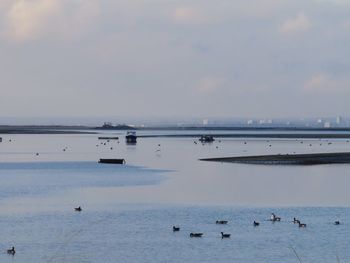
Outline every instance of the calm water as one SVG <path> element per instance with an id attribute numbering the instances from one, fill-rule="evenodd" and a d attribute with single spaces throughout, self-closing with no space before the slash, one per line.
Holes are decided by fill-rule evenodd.
<path id="1" fill-rule="evenodd" d="M 0 262 L 232 262 L 299 262 L 297 255 L 305 262 L 337 262 L 337 255 L 341 262 L 350 262 L 350 216 L 348 187 L 350 180 L 349 165 L 287 166 L 266 166 L 199 162 L 198 158 L 273 153 L 350 151 L 350 144 L 345 140 L 281 140 L 227 139 L 205 145 L 195 144 L 192 138 L 142 138 L 135 147 L 125 145 L 123 134 L 113 134 L 120 137 L 120 141 L 101 141 L 97 139 L 98 135 L 3 135 L 3 141 L 0 145 L 0 252 L 14 245 L 18 251 L 13 258 L 5 253 L 0 254 Z M 126 158 L 127 165 L 102 165 L 95 162 L 100 158 L 114 158 Z M 300 229 L 290 221 L 296 216 L 309 225 L 305 229 Z M 282 217 L 282 221 L 274 223 L 267 221 L 271 211 Z M 198 239 L 189 237 L 189 232 L 203 232 L 204 236 Z M 221 239 L 220 231 L 232 234 L 230 239 Z M 215 220 L 229 220 L 228 225 L 216 225 Z M 173 234 L 171 225 L 179 225 L 182 230 Z M 260 227 L 252 227 L 253 220 L 261 221 Z M 84 208 L 81 213 L 72 210 L 80 205 Z M 336 220 L 342 221 L 338 227 L 332 223 Z"/>

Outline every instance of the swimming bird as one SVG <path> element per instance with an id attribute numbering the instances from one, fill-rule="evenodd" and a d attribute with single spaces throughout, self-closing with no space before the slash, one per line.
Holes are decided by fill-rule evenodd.
<path id="1" fill-rule="evenodd" d="M 281 221 L 281 218 L 276 216 L 273 212 L 272 214 L 271 212 L 270 221 L 274 222 L 277 221 Z"/>
<path id="2" fill-rule="evenodd" d="M 225 234 L 222 232 L 221 231 L 222 239 L 225 238 L 230 238 L 230 235 L 232 234 Z"/>
<path id="3" fill-rule="evenodd" d="M 190 237 L 202 237 L 203 235 L 203 233 L 190 233 Z"/>
<path id="4" fill-rule="evenodd" d="M 74 208 L 74 210 L 79 212 L 83 210 L 82 209 L 80 206 L 76 208 Z"/>
<path id="5" fill-rule="evenodd" d="M 304 223 L 300 223 L 299 221 L 299 227 L 301 228 L 305 228 L 306 226 L 306 224 Z"/>
<path id="6" fill-rule="evenodd" d="M 299 220 L 294 217 L 292 222 L 295 224 L 296 223 L 298 223 L 299 225 L 300 221 L 301 220 Z"/>
<path id="7" fill-rule="evenodd" d="M 254 220 L 253 225 L 255 226 L 259 226 L 260 224 L 260 223 Z"/>
<path id="8" fill-rule="evenodd" d="M 340 220 L 339 222 L 338 220 L 333 223 L 336 225 L 340 225 Z"/>
<path id="9" fill-rule="evenodd" d="M 173 226 L 173 231 L 175 232 L 180 231 L 180 227 Z"/>
<path id="10" fill-rule="evenodd" d="M 9 254 L 14 255 L 16 252 L 14 247 L 12 247 L 12 248 L 7 250 L 7 254 Z"/>
<path id="11" fill-rule="evenodd" d="M 217 219 L 216 224 L 226 224 L 229 222 L 225 220 L 218 220 Z"/>

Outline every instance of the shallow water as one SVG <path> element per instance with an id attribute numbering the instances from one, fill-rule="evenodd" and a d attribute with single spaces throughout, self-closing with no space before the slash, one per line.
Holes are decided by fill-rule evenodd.
<path id="1" fill-rule="evenodd" d="M 17 250 L 15 257 L 0 253 L 0 262 L 238 262 L 299 262 L 293 248 L 304 262 L 337 262 L 336 255 L 343 262 L 350 261 L 350 253 L 348 249 L 350 242 L 350 194 L 348 187 L 350 180 L 349 165 L 283 166 L 270 166 L 200 162 L 198 158 L 257 154 L 350 151 L 350 144 L 345 140 L 317 140 L 226 139 L 203 145 L 189 138 L 140 138 L 136 146 L 125 145 L 123 134 L 116 133 L 120 141 L 102 141 L 97 139 L 98 135 L 3 135 L 3 141 L 0 145 L 0 226 L 1 232 L 0 250 L 4 251 L 14 244 Z M 125 158 L 128 165 L 104 165 L 96 163 L 99 158 Z M 289 221 L 296 216 L 309 225 L 305 229 L 300 229 Z M 282 217 L 282 222 L 271 223 L 267 220 L 272 211 Z M 188 234 L 193 231 L 204 232 L 203 238 L 190 238 Z M 231 238 L 222 240 L 219 235 L 221 231 L 233 234 Z M 229 220 L 229 225 L 219 226 L 214 223 L 218 220 Z M 182 228 L 179 233 L 172 233 L 171 226 L 178 225 Z M 262 225 L 254 228 L 252 224 L 253 220 L 259 220 Z M 75 212 L 73 208 L 80 205 L 84 208 L 82 212 Z M 336 226 L 332 223 L 338 219 L 343 224 Z"/>
<path id="2" fill-rule="evenodd" d="M 120 207 L 116 206 L 110 211 L 90 211 L 41 214 L 29 214 L 2 216 L 0 225 L 2 232 L 1 247 L 15 243 L 18 253 L 13 257 L 5 254 L 0 256 L 0 262 L 191 262 L 298 262 L 292 248 L 296 251 L 302 262 L 336 262 L 336 255 L 344 262 L 350 261 L 349 240 L 350 211 L 346 208 L 276 208 L 272 210 L 264 208 L 243 208 L 182 206 L 134 206 Z M 282 217 L 282 221 L 274 223 L 266 221 L 271 210 Z M 309 225 L 303 229 L 290 222 L 294 215 Z M 189 232 L 204 232 L 203 238 L 189 238 Z M 217 219 L 229 220 L 228 225 L 215 225 Z M 172 232 L 171 228 L 174 223 L 181 227 L 180 232 Z M 220 231 L 233 235 L 228 239 L 221 239 Z M 260 220 L 261 226 L 253 227 L 252 220 Z M 340 219 L 342 224 L 337 226 L 333 224 L 335 219 Z"/>

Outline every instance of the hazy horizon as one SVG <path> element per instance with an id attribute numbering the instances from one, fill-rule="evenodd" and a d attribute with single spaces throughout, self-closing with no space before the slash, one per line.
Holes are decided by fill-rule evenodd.
<path id="1" fill-rule="evenodd" d="M 216 117 L 210 118 L 199 116 L 188 117 L 182 116 L 160 117 L 147 117 L 125 116 L 99 116 L 93 117 L 75 116 L 65 117 L 61 116 L 47 117 L 24 116 L 12 117 L 0 116 L 0 126 L 3 125 L 75 125 L 100 126 L 107 122 L 109 122 L 114 125 L 122 124 L 131 125 L 144 125 L 148 126 L 157 125 L 161 126 L 168 125 L 181 125 L 226 126 L 224 125 L 233 126 L 237 125 L 246 126 L 246 125 L 255 126 L 260 124 L 259 121 L 264 121 L 260 125 L 274 126 L 288 126 L 288 124 L 299 126 L 304 126 L 309 123 L 311 126 L 320 125 L 317 121 L 322 120 L 322 126 L 326 121 L 336 125 L 331 127 L 347 127 L 350 123 L 350 118 L 346 116 L 341 116 L 341 124 L 336 124 L 337 116 L 295 118 L 271 118 L 265 117 L 261 118 L 225 117 Z M 249 121 L 253 121 L 254 122 L 249 124 Z M 272 123 L 268 123 L 268 121 L 272 121 Z"/>

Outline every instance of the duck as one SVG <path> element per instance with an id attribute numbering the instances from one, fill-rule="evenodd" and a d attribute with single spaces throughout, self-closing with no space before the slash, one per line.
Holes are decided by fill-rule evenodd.
<path id="1" fill-rule="evenodd" d="M 279 221 L 281 221 L 281 218 L 276 216 L 273 212 L 272 214 L 271 212 L 270 221 L 274 222 Z"/>
<path id="2" fill-rule="evenodd" d="M 338 220 L 333 223 L 336 225 L 340 225 L 340 220 L 339 222 Z"/>
<path id="3" fill-rule="evenodd" d="M 255 226 L 259 226 L 260 224 L 260 223 L 254 220 L 253 225 Z"/>
<path id="4" fill-rule="evenodd" d="M 217 219 L 216 224 L 226 224 L 229 222 L 225 220 L 218 220 Z"/>
<path id="5" fill-rule="evenodd" d="M 14 247 L 12 247 L 12 248 L 7 250 L 7 254 L 9 254 L 14 255 L 16 252 Z"/>
<path id="6" fill-rule="evenodd" d="M 292 222 L 295 224 L 298 223 L 299 225 L 300 221 L 301 220 L 299 220 L 294 217 Z"/>
<path id="7" fill-rule="evenodd" d="M 306 224 L 304 223 L 300 223 L 299 221 L 299 227 L 301 228 L 305 228 L 306 226 Z"/>
<path id="8" fill-rule="evenodd" d="M 174 226 L 173 227 L 173 231 L 175 232 L 180 231 L 180 227 Z"/>
<path id="9" fill-rule="evenodd" d="M 222 232 L 221 231 L 222 239 L 225 238 L 230 238 L 231 234 L 225 234 Z"/>
<path id="10" fill-rule="evenodd" d="M 80 211 L 78 212 L 82 211 L 82 208 L 80 206 L 76 208 L 73 209 L 76 211 Z"/>
<path id="11" fill-rule="evenodd" d="M 203 233 L 192 233 L 191 231 L 190 236 L 191 237 L 202 237 L 203 235 Z"/>

